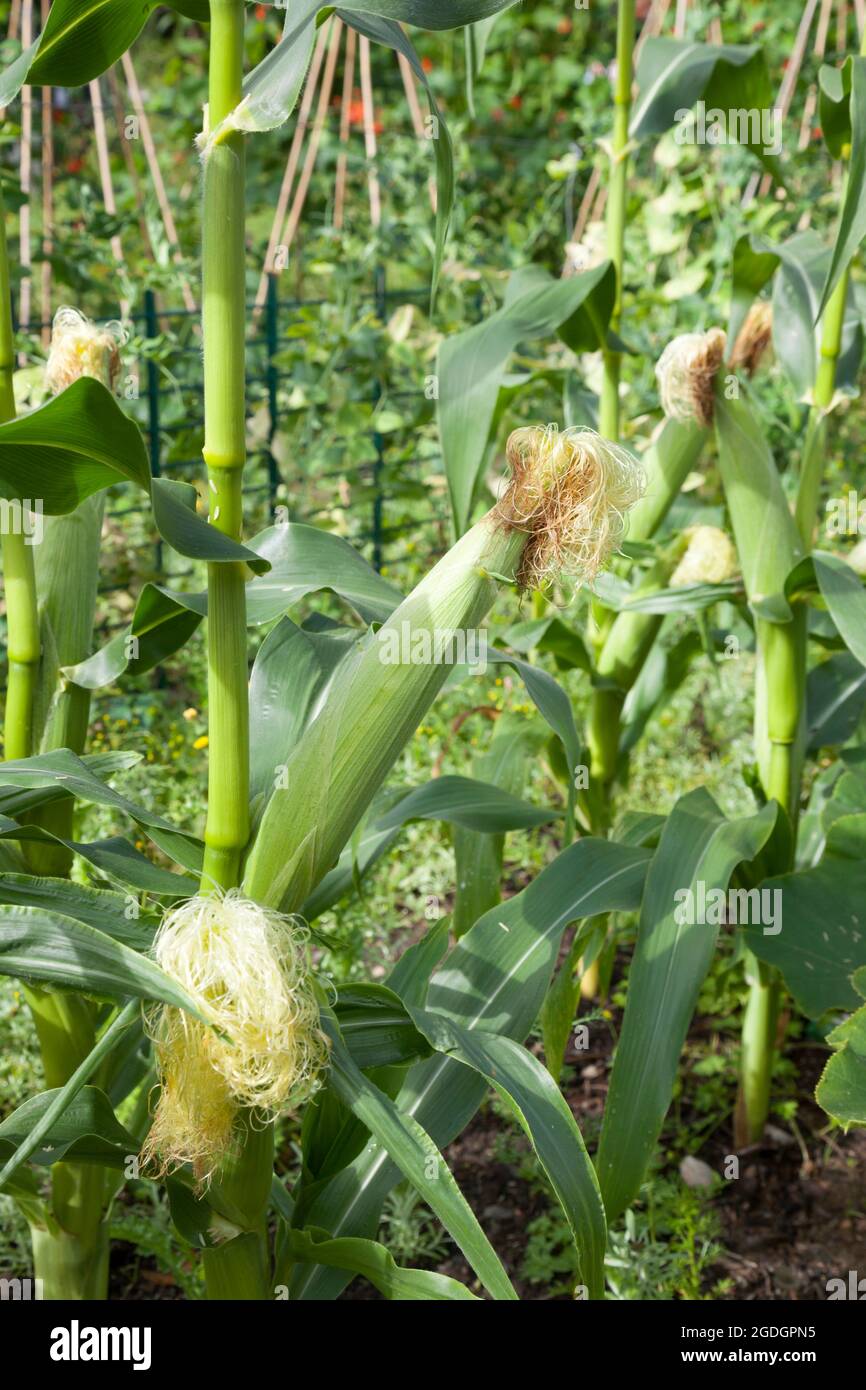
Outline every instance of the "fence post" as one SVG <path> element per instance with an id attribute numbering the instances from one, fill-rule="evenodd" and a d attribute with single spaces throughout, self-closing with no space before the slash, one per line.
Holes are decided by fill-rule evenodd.
<path id="1" fill-rule="evenodd" d="M 159 375 L 158 368 L 151 354 L 146 360 L 148 404 L 148 428 L 150 469 L 153 477 L 159 477 L 161 469 Z M 144 296 L 145 329 L 148 339 L 155 340 L 159 335 L 159 321 L 155 295 L 152 290 L 146 289 Z M 158 537 L 155 549 L 155 560 L 157 576 L 162 576 L 162 542 Z"/>
<path id="2" fill-rule="evenodd" d="M 268 442 L 268 474 L 269 496 L 271 507 L 271 521 L 274 517 L 277 490 L 280 479 L 279 471 L 272 447 L 278 424 L 278 371 L 274 360 L 279 347 L 279 305 L 278 292 L 279 276 L 272 272 L 268 274 L 266 306 L 267 380 L 269 421 Z"/>
<path id="3" fill-rule="evenodd" d="M 380 432 L 375 430 L 373 438 L 376 455 L 373 470 L 374 499 L 373 506 L 373 566 L 377 572 L 382 572 L 382 529 L 384 499 L 382 489 L 382 476 L 384 468 L 384 440 Z M 377 318 L 384 324 L 387 312 L 386 270 L 383 264 L 376 268 L 375 279 L 375 306 Z M 377 378 L 374 390 L 374 411 L 382 395 L 381 381 Z"/>

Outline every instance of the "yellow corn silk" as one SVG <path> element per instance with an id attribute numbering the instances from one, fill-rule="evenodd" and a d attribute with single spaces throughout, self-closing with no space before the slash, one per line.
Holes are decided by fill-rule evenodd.
<path id="1" fill-rule="evenodd" d="M 721 329 L 713 329 L 706 333 L 691 333 L 678 336 L 668 344 L 656 366 L 656 374 L 663 411 L 668 417 L 682 422 L 694 419 L 705 428 L 712 424 L 713 416 L 714 381 L 724 356 L 726 336 Z"/>
<path id="2" fill-rule="evenodd" d="M 328 1057 L 309 967 L 307 931 L 302 921 L 264 909 L 234 890 L 224 895 L 198 895 L 166 914 L 153 948 L 159 965 L 185 988 L 211 1026 L 177 1008 L 162 1006 L 149 1019 L 161 1078 L 161 1093 L 143 1157 L 162 1172 L 190 1162 L 199 1181 L 206 1181 L 231 1147 L 238 1110 L 252 1109 L 263 1123 L 310 1097 Z"/>
<path id="3" fill-rule="evenodd" d="M 83 376 L 94 378 L 111 390 L 115 389 L 121 370 L 121 350 L 128 337 L 120 322 L 112 322 L 99 326 L 94 324 L 74 308 L 63 306 L 54 316 L 50 349 L 45 371 L 46 385 L 53 394 L 58 394 L 76 380 Z"/>

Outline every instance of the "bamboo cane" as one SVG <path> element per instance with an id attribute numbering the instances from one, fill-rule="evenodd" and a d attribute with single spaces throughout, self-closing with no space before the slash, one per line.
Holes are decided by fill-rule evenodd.
<path id="1" fill-rule="evenodd" d="M 21 91 L 20 183 L 23 200 L 19 215 L 19 263 L 21 271 L 19 302 L 19 326 L 25 331 L 30 327 L 32 300 L 32 246 L 31 242 L 32 220 L 31 198 L 32 182 L 33 99 L 31 86 L 25 84 Z M 25 49 L 33 42 L 33 0 L 23 0 L 22 11 L 22 44 Z M 26 357 L 22 352 L 19 357 L 19 365 L 25 365 Z"/>
<path id="2" fill-rule="evenodd" d="M 787 120 L 800 72 L 804 59 L 811 29 L 818 5 L 818 0 L 807 0 L 801 19 L 793 51 L 787 68 L 782 79 L 776 104 L 782 123 Z M 760 177 L 754 174 L 750 183 L 759 182 L 759 196 L 764 199 L 769 193 L 773 181 L 771 174 L 767 173 Z"/>
<path id="3" fill-rule="evenodd" d="M 52 306 L 52 268 L 50 258 L 52 249 L 54 147 L 53 130 L 53 92 L 51 87 L 42 87 L 41 108 L 41 134 L 42 138 L 41 161 L 42 195 L 42 253 L 40 311 L 43 322 L 42 335 L 43 347 L 50 343 L 50 325 Z M 50 0 L 41 0 L 41 21 L 44 29 L 50 5 Z"/>
<path id="4" fill-rule="evenodd" d="M 372 226 L 376 229 L 381 225 L 381 199 L 378 175 L 375 165 L 377 146 L 375 130 L 375 118 L 371 71 L 370 40 L 362 34 L 360 41 L 360 70 L 366 158 L 368 162 L 368 184 L 370 211 Z"/>
<path id="5" fill-rule="evenodd" d="M 255 324 L 266 302 L 268 278 L 275 270 L 276 255 L 305 135 L 327 44 L 326 25 L 320 29 L 299 109 L 287 164 L 279 194 L 262 273 L 256 293 L 253 320 Z"/>
<path id="6" fill-rule="evenodd" d="M 183 264 L 183 258 L 175 221 L 158 158 L 150 124 L 144 105 L 131 55 L 127 50 L 122 56 L 122 65 L 135 116 L 138 120 L 151 178 L 159 207 L 166 235 L 175 264 Z M 186 309 L 193 313 L 196 308 L 196 301 L 188 281 L 184 278 L 181 285 L 181 291 Z"/>
<path id="7" fill-rule="evenodd" d="M 415 77 L 410 64 L 404 54 L 398 53 L 398 65 L 410 112 L 414 133 L 419 140 L 424 139 L 426 135 L 425 123 L 418 96 Z M 435 178 L 431 176 L 428 180 L 428 189 L 432 210 L 435 214 L 437 207 L 437 191 Z"/>
<path id="8" fill-rule="evenodd" d="M 89 91 L 91 103 L 98 164 L 103 200 L 106 210 L 112 216 L 116 216 L 117 209 L 110 164 L 110 157 L 99 78 L 89 82 Z M 121 271 L 125 268 L 124 253 L 120 235 L 117 231 L 110 239 L 112 254 L 116 264 Z M 129 301 L 121 296 L 120 301 L 121 313 L 124 318 L 129 315 Z"/>
<path id="9" fill-rule="evenodd" d="M 156 251 L 144 211 L 144 203 L 145 193 L 141 177 L 128 139 L 122 138 L 120 143 L 122 155 L 131 181 L 134 188 L 138 207 L 138 221 L 144 247 L 155 261 Z M 111 67 L 107 73 L 115 122 L 119 131 L 123 129 L 126 117 L 116 67 Z"/>
<path id="10" fill-rule="evenodd" d="M 282 238 L 282 244 L 290 251 L 302 215 L 312 176 L 326 119 L 333 86 L 336 66 L 342 36 L 343 24 L 339 18 L 334 17 L 331 22 L 331 38 L 317 108 L 295 197 Z"/>
<path id="11" fill-rule="evenodd" d="M 350 25 L 347 30 L 346 52 L 344 66 L 339 136 L 340 146 L 336 171 L 333 227 L 338 230 L 343 228 L 345 197 L 348 165 L 348 143 L 351 126 L 351 106 L 354 83 L 355 60 L 357 41 L 356 32 Z"/>
<path id="12" fill-rule="evenodd" d="M 805 102 L 798 143 L 798 147 L 801 151 L 807 148 L 811 140 L 813 123 L 818 101 L 817 86 L 813 83 L 809 88 Z M 826 49 L 826 45 L 832 11 L 833 0 L 822 0 L 816 31 L 816 37 L 813 51 L 816 58 L 823 59 Z M 798 224 L 798 230 L 804 229 L 809 223 L 812 211 L 808 208 L 802 215 Z"/>
<path id="13" fill-rule="evenodd" d="M 607 209 L 607 253 L 614 266 L 616 275 L 616 295 L 610 325 L 612 333 L 618 330 L 622 307 L 625 225 L 628 167 L 628 130 L 631 105 L 633 55 L 635 31 L 635 0 L 621 0 L 618 10 L 615 89 L 614 94 L 614 125 L 611 152 L 611 169 Z M 620 412 L 619 395 L 621 354 L 606 348 L 603 353 L 604 373 L 599 409 L 599 429 L 603 436 L 616 443 L 620 437 Z"/>

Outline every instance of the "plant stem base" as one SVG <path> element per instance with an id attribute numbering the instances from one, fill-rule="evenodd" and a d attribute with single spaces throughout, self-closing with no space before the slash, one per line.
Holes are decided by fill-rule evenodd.
<path id="1" fill-rule="evenodd" d="M 35 1277 L 42 1282 L 42 1298 L 47 1301 L 105 1301 L 108 1295 L 109 1251 L 109 1231 L 107 1222 L 101 1222 L 89 1240 L 61 1229 L 57 1233 L 31 1226 L 31 1237 Z"/>

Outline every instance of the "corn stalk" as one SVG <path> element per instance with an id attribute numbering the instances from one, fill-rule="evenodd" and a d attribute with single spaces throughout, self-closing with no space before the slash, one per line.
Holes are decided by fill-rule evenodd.
<path id="1" fill-rule="evenodd" d="M 218 144 L 205 144 L 202 224 L 205 462 L 207 466 L 211 525 L 236 541 L 242 537 L 246 424 L 245 419 L 245 149 L 243 136 L 234 131 Z M 249 733 L 245 569 L 242 563 L 208 564 L 208 684 L 209 768 L 202 892 L 218 891 L 236 887 L 249 832 Z M 273 1165 L 273 1131 L 256 1131 L 244 1116 L 238 1150 L 219 1174 L 220 1188 L 232 1196 L 242 1222 L 234 1238 L 206 1253 L 204 1261 L 209 1298 L 268 1299 L 272 1292 L 266 1241 L 265 1215 Z M 215 129 L 241 101 L 244 58 L 244 0 L 211 0 L 208 130 Z"/>
<path id="2" fill-rule="evenodd" d="M 717 386 L 715 408 L 720 471 L 740 559 L 747 596 L 756 611 L 758 662 L 755 696 L 755 747 L 759 775 L 766 797 L 778 801 L 791 826 L 790 846 L 794 841 L 802 766 L 805 680 L 806 612 L 801 602 L 788 611 L 762 617 L 762 604 L 781 604 L 786 580 L 804 551 L 773 460 L 754 415 L 743 401 L 727 401 Z M 742 1146 L 760 1136 L 766 1119 L 774 1052 L 779 986 L 777 976 L 751 959 L 747 965 L 750 988 L 743 1024 L 740 1085 L 735 1122 L 736 1141 Z M 790 862 L 773 865 L 776 871 L 785 872 Z"/>
<path id="3" fill-rule="evenodd" d="M 34 708 L 40 656 L 40 643 L 33 547 L 29 545 L 21 527 L 10 526 L 4 529 L 2 544 L 6 604 L 8 672 L 4 730 L 4 749 L 6 759 L 27 758 L 32 751 Z M 5 211 L 0 190 L 0 371 L 0 421 L 10 421 L 16 414 L 13 380 L 15 363 L 13 327 L 11 313 L 11 285 L 5 222 Z"/>
<path id="4" fill-rule="evenodd" d="M 635 0 L 620 0 L 617 12 L 616 70 L 614 97 L 614 120 L 611 148 L 611 171 L 606 220 L 607 252 L 616 269 L 616 295 L 609 330 L 617 333 L 621 315 L 628 170 L 629 123 L 631 106 L 632 72 L 635 35 Z M 613 442 L 618 442 L 620 435 L 620 417 L 619 394 L 621 354 L 606 347 L 603 354 L 604 374 L 600 405 L 599 426 L 601 434 Z"/>
<path id="5" fill-rule="evenodd" d="M 89 1299 L 105 1297 L 107 1285 L 108 1234 L 102 1219 L 104 1176 L 102 1170 L 58 1163 L 52 1173 L 52 1212 L 55 1222 L 51 1229 L 30 1225 L 35 1269 L 47 1299 Z M 15 535 L 11 530 L 2 537 L 8 637 L 8 681 L 5 720 L 5 758 L 26 759 L 33 751 L 36 700 L 40 669 L 41 644 L 34 553 L 22 531 Z M 91 1051 L 94 1039 L 92 1007 L 78 995 L 51 995 L 31 987 L 25 991 L 36 1025 L 47 1086 L 63 1085 L 80 1060 Z M 9 420 L 16 414 L 13 384 L 14 353 L 9 266 L 4 208 L 0 191 L 0 419 Z"/>
<path id="6" fill-rule="evenodd" d="M 762 785 L 768 798 L 774 798 L 784 807 L 791 824 L 795 844 L 802 774 L 802 747 L 807 655 L 806 613 L 803 604 L 797 604 L 789 624 L 757 623 L 759 662 L 756 691 L 756 741 Z M 826 455 L 828 419 L 835 402 L 837 369 L 841 348 L 850 276 L 850 264 L 840 276 L 822 315 L 820 355 L 807 427 L 795 509 L 798 548 L 783 547 L 784 562 L 791 568 L 795 557 L 812 549 Z M 740 1146 L 759 1140 L 767 1120 L 782 987 L 779 977 L 762 962 L 749 961 L 750 987 L 743 1024 L 740 1086 L 735 1117 L 735 1139 Z M 840 195 L 840 206 L 844 205 L 848 176 L 847 172 Z M 781 872 L 793 867 L 791 861 L 777 866 Z M 866 28 L 859 53 L 866 54 Z"/>

